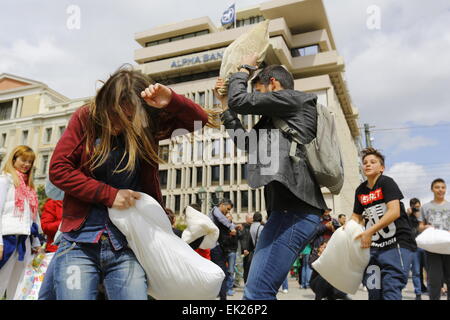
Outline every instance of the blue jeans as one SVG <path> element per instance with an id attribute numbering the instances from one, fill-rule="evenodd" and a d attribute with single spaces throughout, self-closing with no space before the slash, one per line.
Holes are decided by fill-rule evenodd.
<path id="1" fill-rule="evenodd" d="M 244 293 L 243 299 L 254 300 L 275 300 L 278 290 L 285 279 L 292 265 L 299 254 L 313 238 L 320 221 L 319 215 L 290 211 L 272 211 L 272 212 L 258 240 L 256 247 Z"/>
<path id="2" fill-rule="evenodd" d="M 312 272 L 312 270 L 309 264 L 310 253 L 306 255 L 303 255 L 302 264 L 301 281 L 301 285 L 304 289 L 305 288 L 310 286 L 310 280 Z"/>
<path id="3" fill-rule="evenodd" d="M 404 248 L 394 248 L 385 250 L 371 249 L 371 257 L 363 279 L 363 283 L 367 287 L 369 295 L 369 300 L 402 300 L 402 290 L 407 284 L 410 267 L 414 252 Z"/>
<path id="4" fill-rule="evenodd" d="M 47 268 L 43 282 L 39 291 L 38 300 L 56 300 L 56 295 L 54 285 L 54 274 L 55 258 L 54 256 Z"/>
<path id="5" fill-rule="evenodd" d="M 229 252 L 227 256 L 228 264 L 228 272 L 227 287 L 227 291 L 229 291 L 233 289 L 234 278 L 234 274 L 235 270 L 234 270 L 236 263 L 236 252 Z"/>
<path id="6" fill-rule="evenodd" d="M 413 253 L 412 261 L 411 266 L 412 277 L 414 288 L 415 294 L 417 295 L 421 295 L 422 293 L 422 285 L 420 276 L 421 260 L 424 251 L 420 248 L 417 248 L 417 251 Z"/>
<path id="7" fill-rule="evenodd" d="M 288 290 L 288 275 L 283 282 L 282 285 L 282 290 Z"/>
<path id="8" fill-rule="evenodd" d="M 54 276 L 54 283 L 57 300 L 95 300 L 97 296 L 99 283 L 102 281 L 105 287 L 106 295 L 109 300 L 147 300 L 147 282 L 145 272 L 137 260 L 132 250 L 127 247 L 117 251 L 113 251 L 109 238 L 103 238 L 97 243 L 78 243 L 69 241 L 63 238 L 55 255 Z"/>

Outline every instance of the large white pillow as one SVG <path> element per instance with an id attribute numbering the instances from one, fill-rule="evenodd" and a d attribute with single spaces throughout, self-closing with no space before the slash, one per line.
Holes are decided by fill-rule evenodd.
<path id="1" fill-rule="evenodd" d="M 317 272 L 334 287 L 344 292 L 351 294 L 355 294 L 363 280 L 364 272 L 370 260 L 370 249 L 361 249 L 361 240 L 354 240 L 356 236 L 364 231 L 364 227 L 353 220 L 346 222 L 345 229 L 341 227 L 336 230 L 328 242 L 327 246 L 321 255 L 312 265 Z"/>
<path id="2" fill-rule="evenodd" d="M 268 27 L 271 20 L 265 20 L 254 27 L 248 32 L 241 35 L 228 46 L 224 52 L 220 70 L 220 78 L 224 79 L 228 84 L 228 77 L 233 73 L 237 72 L 240 65 L 241 65 L 243 56 L 254 54 L 258 55 L 257 61 L 259 65 L 264 60 L 269 44 L 269 34 Z M 219 90 L 220 95 L 225 95 L 227 91 L 225 90 Z"/>
<path id="3" fill-rule="evenodd" d="M 186 220 L 187 228 L 183 231 L 182 235 L 182 239 L 188 244 L 203 236 L 205 236 L 199 247 L 199 248 L 204 249 L 209 249 L 215 247 L 219 236 L 219 229 L 209 217 L 202 213 L 189 206 L 186 209 Z"/>
<path id="4" fill-rule="evenodd" d="M 137 201 L 135 207 L 124 210 L 108 209 L 111 220 L 126 237 L 130 247 L 146 273 L 148 282 L 148 293 L 156 299 L 165 300 L 212 300 L 217 297 L 223 280 L 225 276 L 220 267 L 196 253 L 188 244 L 173 233 L 171 225 L 165 212 L 158 202 L 148 195 L 141 193 L 141 199 Z"/>
<path id="5" fill-rule="evenodd" d="M 437 229 L 430 227 L 423 231 L 416 239 L 417 246 L 425 250 L 433 253 L 449 255 L 450 253 L 450 232 L 448 231 Z"/>

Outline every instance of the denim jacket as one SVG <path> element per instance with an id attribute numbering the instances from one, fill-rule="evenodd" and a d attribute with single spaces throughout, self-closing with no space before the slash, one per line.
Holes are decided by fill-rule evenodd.
<path id="1" fill-rule="evenodd" d="M 221 116 L 222 121 L 230 136 L 235 135 L 238 129 L 244 129 L 236 114 L 251 115 L 262 115 L 261 119 L 252 129 L 256 131 L 257 143 L 236 144 L 238 148 L 249 151 L 248 176 L 250 188 L 257 188 L 266 185 L 272 181 L 278 181 L 286 186 L 296 197 L 310 205 L 323 210 L 327 209 L 321 190 L 314 177 L 308 168 L 305 155 L 301 148 L 297 148 L 297 155 L 300 159 L 299 163 L 294 163 L 289 156 L 290 142 L 272 123 L 271 117 L 275 116 L 284 120 L 299 132 L 303 143 L 307 143 L 316 137 L 317 122 L 316 95 L 290 89 L 264 93 L 257 92 L 247 93 L 248 74 L 239 72 L 232 75 L 229 82 L 228 97 L 229 110 L 225 111 Z M 258 161 L 252 161 L 252 156 L 262 152 L 270 157 L 270 162 L 258 156 L 253 158 Z"/>

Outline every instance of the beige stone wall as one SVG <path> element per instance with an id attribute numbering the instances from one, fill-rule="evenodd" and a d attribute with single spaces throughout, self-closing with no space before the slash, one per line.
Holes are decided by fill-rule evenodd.
<path id="1" fill-rule="evenodd" d="M 39 109 L 41 96 L 40 94 L 36 94 L 34 95 L 24 96 L 23 99 L 22 112 L 19 117 L 26 117 L 34 115 L 39 113 Z"/>

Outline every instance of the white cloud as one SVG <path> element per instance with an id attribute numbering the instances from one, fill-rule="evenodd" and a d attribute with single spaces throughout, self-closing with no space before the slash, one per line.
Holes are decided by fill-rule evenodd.
<path id="1" fill-rule="evenodd" d="M 393 149 L 392 154 L 397 155 L 405 151 L 411 151 L 426 147 L 430 147 L 438 145 L 440 143 L 436 140 L 422 135 L 415 135 L 409 130 L 397 130 L 393 131 L 374 131 L 375 143 L 377 145 L 381 145 L 385 149 Z"/>
<path id="2" fill-rule="evenodd" d="M 409 205 L 409 199 L 416 197 L 420 199 L 422 203 L 430 202 L 433 198 L 433 195 L 430 190 L 431 181 L 439 177 L 449 181 L 450 173 L 450 163 L 442 163 L 435 165 L 423 165 L 412 162 L 399 162 L 386 169 L 385 175 L 392 177 L 397 183 L 404 196 L 404 201 L 406 206 Z"/>

